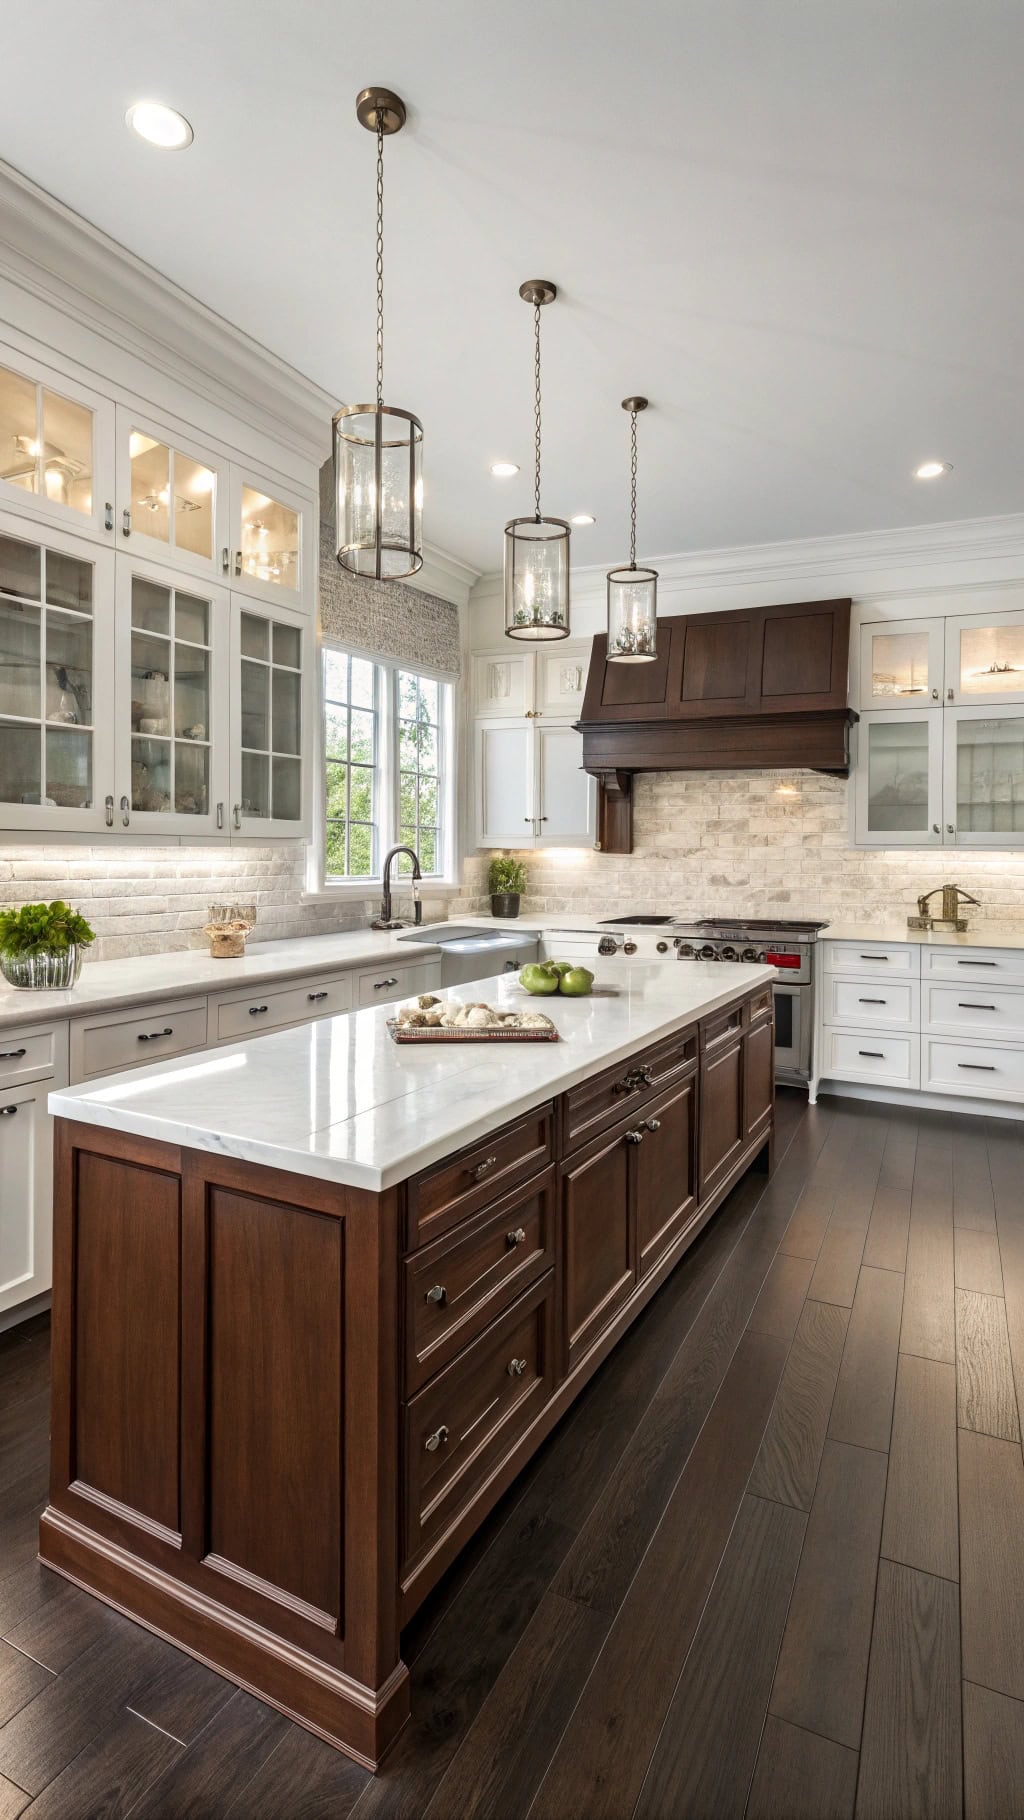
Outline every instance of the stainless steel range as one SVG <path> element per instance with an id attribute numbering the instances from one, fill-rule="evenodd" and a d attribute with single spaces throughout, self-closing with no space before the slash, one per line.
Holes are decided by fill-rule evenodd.
<path id="1" fill-rule="evenodd" d="M 549 939 L 552 953 L 607 962 L 671 960 L 723 963 L 755 962 L 774 966 L 775 1029 L 775 1071 L 777 1080 L 804 1084 L 810 1076 L 814 1018 L 815 943 L 826 922 L 779 919 L 707 918 L 692 922 L 670 916 L 631 913 L 602 920 L 598 931 L 570 932 Z"/>

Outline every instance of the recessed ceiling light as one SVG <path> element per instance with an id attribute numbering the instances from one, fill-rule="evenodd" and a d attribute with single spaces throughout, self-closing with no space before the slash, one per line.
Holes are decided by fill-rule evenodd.
<path id="1" fill-rule="evenodd" d="M 190 123 L 177 111 L 159 102 L 144 99 L 134 104 L 127 110 L 125 117 L 126 124 L 148 142 L 162 149 L 184 149 L 193 142 L 194 134 Z"/>
<path id="2" fill-rule="evenodd" d="M 586 513 L 573 514 L 570 521 L 574 526 L 588 526 L 592 525 L 596 522 L 594 515 Z"/>
<path id="3" fill-rule="evenodd" d="M 929 480 L 937 478 L 952 470 L 952 463 L 932 459 L 921 463 L 914 471 L 914 477 L 920 480 Z"/>
<path id="4" fill-rule="evenodd" d="M 520 471 L 518 464 L 508 461 L 497 461 L 490 464 L 490 472 L 494 477 L 503 478 L 512 477 Z"/>

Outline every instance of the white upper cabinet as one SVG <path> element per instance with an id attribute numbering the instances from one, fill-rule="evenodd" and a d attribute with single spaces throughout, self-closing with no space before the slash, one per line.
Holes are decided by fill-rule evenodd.
<path id="1" fill-rule="evenodd" d="M 113 667 L 113 552 L 56 529 L 40 532 L 14 514 L 0 513 L 0 825 L 6 830 L 100 831 L 110 823 L 115 784 L 109 690 Z"/>
<path id="2" fill-rule="evenodd" d="M 946 619 L 945 701 L 952 704 L 985 708 L 993 705 L 1024 704 L 1024 611 L 964 616 Z"/>
<path id="3" fill-rule="evenodd" d="M 229 715 L 229 597 L 226 590 L 185 577 L 170 567 L 123 555 L 117 563 L 117 651 L 115 667 L 116 828 L 149 834 L 207 835 L 227 830 Z"/>
<path id="4" fill-rule="evenodd" d="M 584 693 L 591 646 L 567 643 L 551 650 L 540 649 L 535 655 L 535 708 L 545 717 L 564 717 L 576 719 L 582 710 Z"/>
<path id="5" fill-rule="evenodd" d="M 948 843 L 970 847 L 1024 846 L 1024 716 L 1018 708 L 999 713 L 986 706 L 947 709 L 944 769 L 944 832 Z"/>
<path id="6" fill-rule="evenodd" d="M 117 547 L 211 579 L 223 576 L 226 566 L 230 486 L 228 465 L 198 443 L 127 407 L 118 406 L 116 414 L 116 458 L 117 480 L 116 538 Z"/>
<path id="7" fill-rule="evenodd" d="M 472 666 L 474 714 L 490 718 L 558 718 L 575 721 L 582 707 L 591 649 L 590 641 L 566 642 L 551 649 L 532 652 L 511 648 L 473 654 Z"/>
<path id="8" fill-rule="evenodd" d="M 113 403 L 74 383 L 47 366 L 0 345 L 0 504 L 27 514 L 31 519 L 111 541 L 114 521 Z"/>
<path id="9" fill-rule="evenodd" d="M 883 846 L 929 846 L 943 843 L 942 760 L 943 710 L 937 706 L 927 710 L 883 710 L 862 715 L 856 730 L 857 759 L 854 777 L 856 837 L 858 843 Z"/>
<path id="10" fill-rule="evenodd" d="M 472 659 L 473 708 L 476 715 L 491 718 L 503 717 L 521 719 L 533 703 L 533 654 L 510 649 L 492 653 L 476 653 Z"/>
<path id="11" fill-rule="evenodd" d="M 923 619 L 862 624 L 860 636 L 860 677 L 859 706 L 862 711 L 922 708 L 939 704 L 943 698 L 944 650 L 943 619 Z"/>
<path id="12" fill-rule="evenodd" d="M 236 594 L 231 603 L 231 748 L 230 791 L 232 832 L 249 838 L 309 836 L 310 824 L 310 697 L 312 622 L 284 607 L 269 611 Z"/>
<path id="13" fill-rule="evenodd" d="M 236 464 L 231 471 L 230 568 L 232 587 L 273 603 L 311 611 L 315 595 L 315 573 L 316 555 L 311 502 L 250 469 Z"/>

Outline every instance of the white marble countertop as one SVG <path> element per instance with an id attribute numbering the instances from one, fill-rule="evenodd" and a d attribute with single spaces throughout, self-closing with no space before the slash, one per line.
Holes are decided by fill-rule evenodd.
<path id="1" fill-rule="evenodd" d="M 548 1044 L 399 1047 L 387 1033 L 386 1022 L 395 1009 L 377 1006 L 186 1058 L 177 1058 L 49 1095 L 50 1110 L 56 1115 L 374 1190 L 387 1188 L 642 1047 L 712 1012 L 774 977 L 774 969 L 755 965 L 666 967 L 658 962 L 628 964 L 617 977 L 617 992 L 584 998 L 530 1000 L 510 975 L 499 975 L 440 994 L 454 999 L 541 1006 L 552 1018 L 563 1040 Z"/>
<path id="2" fill-rule="evenodd" d="M 884 924 L 856 923 L 831 924 L 819 934 L 819 940 L 866 941 L 880 943 L 908 943 L 929 946 L 951 946 L 1024 949 L 1024 929 L 1019 925 L 992 925 L 978 924 L 961 933 L 911 930 L 903 920 Z"/>

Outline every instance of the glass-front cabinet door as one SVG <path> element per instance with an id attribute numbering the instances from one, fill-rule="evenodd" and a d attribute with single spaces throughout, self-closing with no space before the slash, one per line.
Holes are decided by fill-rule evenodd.
<path id="1" fill-rule="evenodd" d="M 120 405 L 117 410 L 117 491 L 116 540 L 119 547 L 204 576 L 208 580 L 225 574 L 228 567 L 227 526 L 229 485 L 227 464 L 191 441 Z"/>
<path id="2" fill-rule="evenodd" d="M 236 594 L 232 599 L 231 831 L 251 837 L 304 836 L 309 830 L 308 778 L 303 756 L 308 714 L 307 685 L 313 635 L 311 623 L 285 611 L 276 613 L 254 606 Z"/>
<path id="3" fill-rule="evenodd" d="M 863 714 L 857 727 L 858 755 L 855 774 L 857 842 L 882 846 L 918 846 L 941 845 L 944 839 L 942 821 L 942 708 L 923 710 L 886 710 Z"/>
<path id="4" fill-rule="evenodd" d="M 119 556 L 117 586 L 117 797 L 114 826 L 139 832 L 196 835 L 227 831 L 227 785 L 229 598 L 226 591 L 186 579 L 165 566 Z"/>
<path id="5" fill-rule="evenodd" d="M 958 617 L 946 619 L 946 702 L 965 705 L 1024 704 L 1024 612 L 1019 611 Z"/>
<path id="6" fill-rule="evenodd" d="M 113 470 L 114 404 L 68 381 L 63 375 L 0 345 L 0 502 L 30 517 L 108 541 L 112 538 L 114 509 Z"/>
<path id="7" fill-rule="evenodd" d="M 993 711 L 984 707 L 947 709 L 945 716 L 944 831 L 946 841 L 960 846 L 1017 847 L 1024 845 L 1024 710 Z"/>
<path id="8" fill-rule="evenodd" d="M 940 618 L 868 623 L 861 627 L 859 704 L 862 710 L 925 707 L 937 704 L 943 699 L 943 622 Z"/>
<path id="9" fill-rule="evenodd" d="M 231 585 L 236 591 L 252 594 L 270 603 L 310 610 L 313 597 L 313 503 L 243 467 L 231 468 Z"/>
<path id="10" fill-rule="evenodd" d="M 23 519 L 0 513 L 0 826 L 8 830 L 99 831 L 113 819 L 114 766 L 107 691 L 113 667 L 113 554 L 95 545 L 54 530 L 35 539 Z"/>

